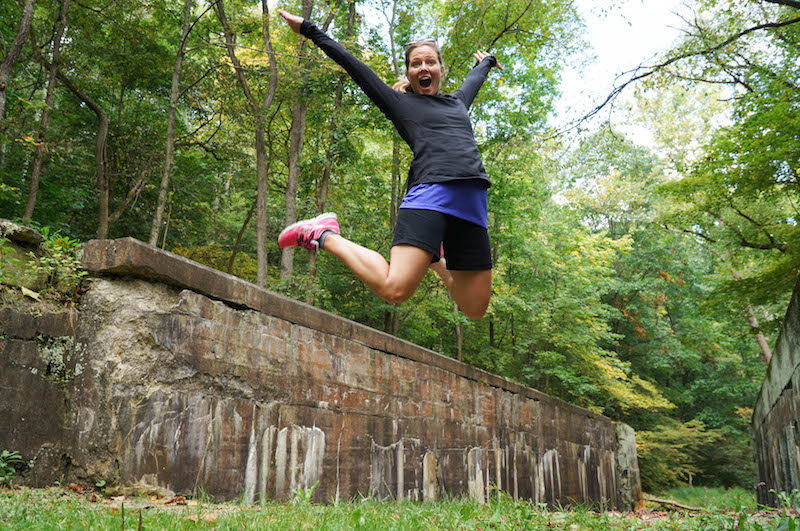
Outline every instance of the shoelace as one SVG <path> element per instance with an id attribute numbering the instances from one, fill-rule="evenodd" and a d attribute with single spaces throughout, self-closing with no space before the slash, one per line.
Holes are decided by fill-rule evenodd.
<path id="1" fill-rule="evenodd" d="M 313 242 L 312 238 L 314 226 L 309 226 L 298 230 L 297 239 L 298 245 L 307 249 L 313 248 Z"/>

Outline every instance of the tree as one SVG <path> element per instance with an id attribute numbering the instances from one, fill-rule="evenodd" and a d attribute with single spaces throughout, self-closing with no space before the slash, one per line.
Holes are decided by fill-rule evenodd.
<path id="1" fill-rule="evenodd" d="M 157 245 L 158 237 L 160 233 L 170 178 L 173 168 L 174 160 L 175 126 L 179 93 L 178 94 L 181 69 L 186 50 L 187 40 L 193 25 L 191 19 L 193 0 L 185 0 L 184 5 L 183 27 L 173 68 L 170 94 L 163 173 L 148 243 L 153 246 Z"/>
<path id="2" fill-rule="evenodd" d="M 0 63 L 0 124 L 5 118 L 5 112 L 7 93 L 7 88 L 11 74 L 12 69 L 28 37 L 32 22 L 35 0 L 25 0 L 22 9 L 19 26 L 16 34 L 11 46 Z"/>
<path id="3" fill-rule="evenodd" d="M 238 81 L 248 103 L 254 123 L 256 157 L 257 165 L 258 187 L 257 230 L 258 274 L 257 282 L 259 286 L 265 286 L 267 279 L 267 206 L 268 182 L 266 152 L 266 145 L 264 133 L 265 115 L 272 103 L 276 92 L 278 79 L 277 66 L 269 32 L 269 9 L 266 0 L 262 0 L 262 19 L 261 32 L 265 48 L 269 57 L 270 69 L 269 85 L 261 104 L 257 102 L 244 75 L 244 71 L 235 51 L 235 36 L 227 19 L 224 8 L 224 2 L 221 0 L 215 4 L 215 11 L 219 20 L 223 27 L 226 47 Z"/>
<path id="4" fill-rule="evenodd" d="M 45 100 L 39 125 L 33 165 L 31 172 L 28 199 L 24 213 L 23 218 L 29 219 L 33 217 L 38 190 L 46 143 L 46 138 L 48 127 L 48 122 L 54 98 L 55 84 L 58 68 L 60 49 L 67 22 L 67 17 L 69 6 L 69 0 L 62 0 L 60 12 L 56 26 L 56 33 L 54 37 L 50 62 L 48 70 L 48 81 Z"/>

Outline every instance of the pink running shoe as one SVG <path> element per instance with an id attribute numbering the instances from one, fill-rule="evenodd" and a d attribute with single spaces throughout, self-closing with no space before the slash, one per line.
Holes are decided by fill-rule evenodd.
<path id="1" fill-rule="evenodd" d="M 327 229 L 339 235 L 340 230 L 336 213 L 324 213 L 316 217 L 296 222 L 285 228 L 278 237 L 278 241 L 280 249 L 297 246 L 314 251 L 318 250 L 320 237 Z"/>

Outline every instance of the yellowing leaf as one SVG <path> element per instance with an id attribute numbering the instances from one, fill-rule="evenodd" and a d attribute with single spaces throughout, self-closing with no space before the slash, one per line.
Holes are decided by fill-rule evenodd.
<path id="1" fill-rule="evenodd" d="M 23 295 L 29 297 L 38 301 L 41 301 L 41 296 L 36 292 L 30 290 L 24 287 L 21 287 Z"/>

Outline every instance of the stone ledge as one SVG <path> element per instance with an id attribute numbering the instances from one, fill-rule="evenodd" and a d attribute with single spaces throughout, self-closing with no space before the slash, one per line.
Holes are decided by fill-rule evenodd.
<path id="1" fill-rule="evenodd" d="M 193 291 L 238 307 L 246 307 L 293 323 L 364 344 L 367 347 L 443 369 L 460 376 L 533 399 L 564 408 L 569 408 L 593 418 L 605 419 L 606 417 L 549 396 L 539 391 L 476 368 L 422 347 L 260 287 L 236 277 L 146 244 L 132 237 L 113 240 L 92 240 L 82 245 L 81 260 L 86 269 L 96 275 L 118 275 L 162 282 L 176 287 Z"/>

